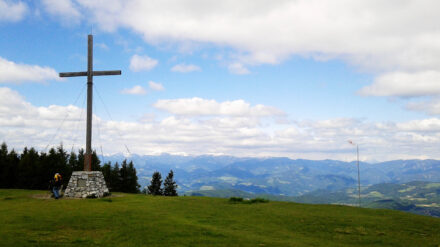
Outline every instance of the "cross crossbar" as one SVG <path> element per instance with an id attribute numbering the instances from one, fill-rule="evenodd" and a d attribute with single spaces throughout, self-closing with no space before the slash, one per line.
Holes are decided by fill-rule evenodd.
<path id="1" fill-rule="evenodd" d="M 97 76 L 114 75 L 121 75 L 121 70 L 113 70 L 111 71 L 93 71 L 93 76 Z M 87 76 L 87 71 L 82 71 L 84 72 L 65 72 L 59 73 L 59 76 L 62 77 L 74 77 L 83 76 Z"/>

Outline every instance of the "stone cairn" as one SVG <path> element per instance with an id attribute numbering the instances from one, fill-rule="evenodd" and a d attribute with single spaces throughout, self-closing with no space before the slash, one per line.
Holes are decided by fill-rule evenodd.
<path id="1" fill-rule="evenodd" d="M 74 171 L 70 179 L 67 187 L 64 193 L 64 197 L 87 198 L 97 198 L 106 196 L 110 194 L 105 182 L 102 172 L 98 171 Z"/>

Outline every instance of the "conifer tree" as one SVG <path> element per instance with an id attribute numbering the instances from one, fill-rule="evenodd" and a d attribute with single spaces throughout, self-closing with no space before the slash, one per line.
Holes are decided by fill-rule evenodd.
<path id="1" fill-rule="evenodd" d="M 138 183 L 138 178 L 136 172 L 136 170 L 132 161 L 130 161 L 128 165 L 127 171 L 128 173 L 127 179 L 128 179 L 127 183 L 128 187 L 128 191 L 126 192 L 133 193 L 138 193 L 140 192 L 139 187 L 140 189 L 140 185 Z"/>
<path id="2" fill-rule="evenodd" d="M 84 149 L 79 149 L 77 157 L 77 166 L 74 171 L 83 171 L 84 167 L 85 153 Z"/>
<path id="3" fill-rule="evenodd" d="M 125 161 L 124 159 L 123 162 L 121 164 L 120 173 L 119 171 L 120 176 L 121 186 L 120 191 L 123 192 L 128 192 L 127 189 L 128 183 L 127 185 L 128 180 L 127 163 L 126 159 Z"/>
<path id="4" fill-rule="evenodd" d="M 68 179 L 66 179 L 71 177 L 72 172 L 67 165 L 69 158 L 69 156 L 67 152 L 64 148 L 62 143 L 57 147 L 56 151 L 56 163 L 55 172 L 52 172 L 54 173 L 49 175 L 53 176 L 56 172 L 61 174 L 63 178 L 62 182 L 64 187 L 67 187 L 68 183 Z"/>
<path id="5" fill-rule="evenodd" d="M 170 171 L 164 182 L 164 195 L 167 196 L 176 196 L 178 195 L 176 190 L 178 186 L 177 185 L 173 178 L 174 175 L 172 170 L 170 170 Z"/>
<path id="6" fill-rule="evenodd" d="M 6 177 L 7 183 L 11 185 L 11 188 L 18 188 L 20 187 L 16 178 L 19 176 L 18 169 L 20 159 L 18 155 L 13 148 L 9 153 L 7 157 L 7 179 Z"/>
<path id="7" fill-rule="evenodd" d="M 155 195 L 163 195 L 163 191 L 161 187 L 162 183 L 162 178 L 160 173 L 156 171 L 156 172 L 153 173 L 151 183 L 148 187 L 148 194 Z"/>
<path id="8" fill-rule="evenodd" d="M 79 163 L 78 160 L 78 155 L 74 152 L 72 151 L 69 156 L 69 159 L 68 164 L 69 168 L 72 172 L 75 171 L 80 171 L 82 168 Z"/>
<path id="9" fill-rule="evenodd" d="M 108 186 L 109 186 L 110 191 L 121 191 L 122 184 L 119 165 L 117 161 L 112 169 L 111 168 L 110 175 L 110 182 Z"/>
<path id="10" fill-rule="evenodd" d="M 92 171 L 97 171 L 101 170 L 101 166 L 100 165 L 101 161 L 99 159 L 97 155 L 96 150 L 93 150 L 92 155 L 92 163 L 91 165 Z"/>
<path id="11" fill-rule="evenodd" d="M 111 162 L 107 162 L 102 166 L 101 170 L 103 174 L 106 184 L 109 189 L 111 188 L 111 182 L 110 177 L 111 179 L 111 173 L 112 169 Z"/>
<path id="12" fill-rule="evenodd" d="M 7 178 L 10 176 L 8 173 L 7 158 L 8 154 L 8 150 L 7 146 L 5 142 L 4 141 L 1 145 L 0 150 L 0 188 L 6 188 L 9 186 Z"/>
<path id="13" fill-rule="evenodd" d="M 19 188 L 35 189 L 39 189 L 38 181 L 36 177 L 38 166 L 39 159 L 39 155 L 37 151 L 33 148 L 29 149 L 26 146 L 20 156 L 19 167 L 18 175 L 19 174 L 17 179 L 19 184 Z"/>

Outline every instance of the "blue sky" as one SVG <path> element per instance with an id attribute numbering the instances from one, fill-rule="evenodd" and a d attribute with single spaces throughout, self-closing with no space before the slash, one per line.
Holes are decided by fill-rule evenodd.
<path id="1" fill-rule="evenodd" d="M 19 150 L 25 146 L 34 146 L 40 149 L 61 143 L 70 148 L 83 147 L 84 110 L 86 78 L 70 78 L 59 80 L 57 72 L 84 71 L 87 65 L 87 34 L 94 32 L 94 70 L 122 70 L 122 76 L 95 77 L 94 120 L 94 147 L 108 154 L 126 151 L 124 145 L 129 146 L 133 153 L 144 154 L 166 153 L 192 155 L 205 154 L 247 156 L 286 156 L 294 158 L 353 160 L 353 148 L 346 141 L 350 139 L 362 146 L 363 160 L 371 161 L 403 158 L 440 158 L 435 146 L 439 144 L 440 82 L 440 33 L 432 22 L 439 21 L 433 7 L 439 4 L 434 1 L 388 1 L 285 1 L 165 1 L 115 0 L 109 5 L 105 1 L 61 0 L 22 1 L 0 0 L 0 73 L 5 75 L 0 81 L 2 107 L 0 113 L 0 140 Z"/>

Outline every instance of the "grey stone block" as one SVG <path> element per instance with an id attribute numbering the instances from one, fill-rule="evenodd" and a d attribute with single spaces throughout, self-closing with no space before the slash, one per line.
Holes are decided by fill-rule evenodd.
<path id="1" fill-rule="evenodd" d="M 68 185 L 65 191 L 64 196 L 69 197 L 81 198 L 94 197 L 102 197 L 108 194 L 109 192 L 104 179 L 102 172 L 98 171 L 76 171 L 73 172 Z"/>

